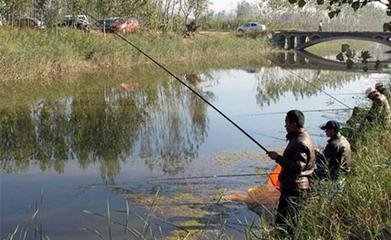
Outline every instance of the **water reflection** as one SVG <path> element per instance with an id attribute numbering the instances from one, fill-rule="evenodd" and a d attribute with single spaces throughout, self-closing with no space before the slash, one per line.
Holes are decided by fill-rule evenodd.
<path id="1" fill-rule="evenodd" d="M 206 106 L 193 94 L 178 84 L 167 81 L 153 87 L 147 87 L 133 91 L 124 91 L 117 87 L 104 88 L 86 92 L 76 97 L 64 97 L 54 100 L 40 100 L 28 105 L 13 110 L 3 109 L 1 113 L 0 126 L 1 142 L 0 146 L 1 168 L 7 172 L 15 172 L 26 170 L 33 164 L 38 164 L 42 171 L 53 169 L 58 173 L 63 173 L 66 162 L 70 160 L 77 160 L 82 170 L 93 164 L 99 163 L 102 177 L 112 179 L 120 170 L 120 162 L 138 155 L 145 159 L 147 165 L 152 169 L 158 164 L 162 164 L 163 173 L 173 174 L 182 169 L 183 165 L 197 156 L 197 150 L 205 138 L 208 126 L 206 115 Z M 213 94 L 205 92 L 205 98 L 212 98 Z M 202 92 L 195 81 L 193 86 Z"/>
<path id="2" fill-rule="evenodd" d="M 367 63 L 363 64 L 359 61 L 348 67 L 346 63 L 337 60 L 335 56 L 325 57 L 313 54 L 309 52 L 303 51 L 285 51 L 271 54 L 269 58 L 274 64 L 279 66 L 283 68 L 292 69 L 304 69 L 320 70 L 352 72 L 352 71 L 357 72 L 363 71 L 365 65 L 368 72 L 377 72 L 379 73 L 390 67 L 391 62 L 391 58 L 384 53 L 378 54 L 373 58 L 369 59 Z M 379 58 L 383 60 L 376 61 Z"/>
<path id="3" fill-rule="evenodd" d="M 58 173 L 63 173 L 67 161 L 77 161 L 81 169 L 86 169 L 92 165 L 99 165 L 102 178 L 112 180 L 121 170 L 121 163 L 141 158 L 151 172 L 156 170 L 164 174 L 173 175 L 183 170 L 186 164 L 198 157 L 200 146 L 207 140 L 209 120 L 207 105 L 194 94 L 176 82 L 159 76 L 153 83 L 137 81 L 129 85 L 136 86 L 125 91 L 118 83 L 83 90 L 80 94 L 38 100 L 13 108 L 0 108 L 0 164 L 3 171 L 13 173 L 28 170 L 29 166 L 36 165 L 43 171 L 53 169 Z M 262 107 L 271 105 L 283 98 L 286 93 L 291 92 L 296 99 L 317 95 L 324 89 L 336 89 L 348 82 L 362 77 L 364 73 L 320 71 L 301 69 L 293 71 L 274 66 L 270 67 L 277 60 L 286 61 L 286 53 L 278 53 L 269 57 L 273 62 L 261 60 L 260 64 L 242 68 L 256 78 L 256 104 Z M 214 102 L 216 99 L 210 87 L 217 84 L 222 74 L 230 71 L 205 71 L 201 74 L 197 72 L 185 74 L 183 78 L 208 100 Z"/>
<path id="4" fill-rule="evenodd" d="M 16 225 L 24 221 L 23 206 L 31 205 L 31 197 L 43 190 L 48 191 L 47 208 L 50 235 L 66 239 L 75 235 L 75 229 L 89 224 L 80 214 L 83 209 L 98 210 L 93 212 L 105 212 L 106 194 L 114 187 L 113 195 L 119 195 L 135 203 L 143 199 L 153 199 L 157 188 L 162 188 L 162 210 L 160 215 L 179 225 L 184 221 L 201 223 L 208 219 L 215 220 L 215 208 L 209 207 L 208 202 L 214 203 L 225 190 L 239 190 L 264 181 L 260 177 L 165 183 L 161 181 L 152 182 L 151 178 L 162 175 L 201 176 L 216 174 L 252 173 L 260 169 L 268 169 L 273 164 L 250 142 L 196 96 L 173 80 L 163 77 L 161 72 L 140 70 L 126 75 L 109 73 L 100 79 L 94 75 L 68 86 L 61 85 L 54 92 L 31 89 L 31 95 L 22 96 L 22 101 L 12 94 L 19 92 L 1 89 L 0 110 L 0 155 L 2 190 L 2 231 L 8 233 L 13 231 Z M 194 71 L 183 75 L 184 79 L 206 98 L 231 117 L 250 134 L 260 134 L 259 141 L 270 149 L 283 148 L 285 131 L 282 124 L 285 111 L 294 107 L 306 109 L 326 108 L 324 102 L 330 100 L 325 96 L 320 96 L 320 88 L 333 93 L 358 92 L 375 83 L 374 77 L 385 79 L 385 74 L 367 75 L 343 72 L 317 71 L 306 69 L 288 70 L 262 59 L 247 66 L 235 66 L 228 69 Z M 312 133 L 319 133 L 319 125 L 325 121 L 323 115 L 306 113 L 307 127 Z M 268 115 L 261 118 L 240 117 L 241 114 L 263 113 L 278 112 L 283 114 Z M 224 207 L 218 209 L 230 215 L 232 222 L 236 221 L 236 210 Z M 348 95 L 340 99 L 350 105 L 355 101 Z M 133 205 L 130 211 L 145 213 L 145 209 Z M 124 209 L 122 200 L 113 205 L 113 209 Z M 179 204 L 187 202 L 191 206 L 184 208 Z M 78 239 L 88 239 L 80 235 L 76 234 Z M 189 200 L 193 201 L 202 204 L 195 206 Z M 34 90 L 44 94 L 33 94 Z M 166 225 L 163 229 L 169 235 Z M 339 114 L 329 116 L 334 119 Z M 65 229 L 58 233 L 56 229 Z"/>
<path id="5" fill-rule="evenodd" d="M 296 100 L 300 98 L 312 96 L 321 93 L 323 89 L 328 88 L 335 89 L 350 81 L 356 80 L 363 75 L 361 74 L 345 72 L 317 71 L 306 69 L 295 70 L 294 72 L 277 67 L 278 68 L 263 68 L 258 72 L 258 77 L 256 101 L 261 106 L 268 106 L 276 102 L 288 92 L 292 93 Z"/>

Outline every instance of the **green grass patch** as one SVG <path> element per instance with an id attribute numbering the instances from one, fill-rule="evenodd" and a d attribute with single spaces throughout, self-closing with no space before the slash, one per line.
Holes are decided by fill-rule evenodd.
<path id="1" fill-rule="evenodd" d="M 61 76 L 67 76 L 84 72 L 92 72 L 105 69 L 116 70 L 127 69 L 144 64 L 151 64 L 147 59 L 119 38 L 112 34 L 103 35 L 99 32 L 86 33 L 72 29 L 63 28 L 42 32 L 31 30 L 0 28 L 0 36 L 2 43 L 0 47 L 0 72 L 2 76 L 0 84 L 6 84 L 25 83 L 31 81 L 35 83 L 43 84 L 52 82 L 54 78 Z M 239 38 L 233 34 L 198 35 L 193 39 L 185 39 L 179 35 L 169 33 L 165 34 L 139 33 L 141 34 L 131 34 L 126 36 L 131 42 L 138 46 L 157 60 L 165 65 L 198 62 L 208 63 L 229 58 L 239 59 L 257 55 L 270 49 L 265 38 L 252 39 L 248 38 Z"/>
<path id="2" fill-rule="evenodd" d="M 318 190 L 318 198 L 309 201 L 304 209 L 295 239 L 302 239 L 301 236 L 308 236 L 314 239 L 386 239 L 390 237 L 391 229 L 391 160 L 391 131 L 390 126 L 383 128 L 379 127 L 365 130 L 363 135 L 359 136 L 354 145 L 353 162 L 353 172 L 347 177 L 343 192 L 339 193 L 335 192 L 335 185 L 331 183 L 322 190 Z"/>
<path id="3" fill-rule="evenodd" d="M 300 212 L 300 216 L 298 224 L 294 228 L 296 233 L 288 238 L 280 234 L 267 223 L 264 227 L 252 228 L 247 229 L 250 232 L 256 232 L 256 236 L 262 236 L 261 239 L 315 239 L 319 240 L 336 239 L 360 239 L 377 240 L 390 239 L 391 233 L 391 149 L 390 143 L 391 141 L 391 129 L 388 125 L 387 127 L 378 127 L 363 130 L 360 136 L 355 139 L 353 158 L 353 171 L 346 177 L 341 192 L 337 182 L 317 182 L 313 191 Z M 260 239 L 250 235 L 246 239 Z"/>
<path id="4" fill-rule="evenodd" d="M 333 40 L 335 41 L 330 41 L 322 43 L 317 44 L 306 49 L 306 51 L 319 55 L 330 55 L 334 56 L 341 52 L 341 48 L 342 44 L 348 44 L 354 49 L 359 52 L 362 51 L 366 50 L 370 50 L 377 43 L 372 43 L 367 41 L 353 40 Z"/>

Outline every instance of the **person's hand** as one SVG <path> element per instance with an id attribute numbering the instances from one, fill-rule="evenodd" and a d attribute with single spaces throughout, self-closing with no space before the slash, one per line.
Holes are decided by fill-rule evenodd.
<path id="1" fill-rule="evenodd" d="M 269 151 L 267 154 L 271 159 L 276 160 L 281 157 L 277 152 L 273 151 Z"/>
<path id="2" fill-rule="evenodd" d="M 319 148 L 315 148 L 314 150 L 316 154 L 319 154 L 320 153 L 320 149 Z"/>

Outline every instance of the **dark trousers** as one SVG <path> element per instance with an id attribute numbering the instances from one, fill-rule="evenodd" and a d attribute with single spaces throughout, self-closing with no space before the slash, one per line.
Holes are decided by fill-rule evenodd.
<path id="1" fill-rule="evenodd" d="M 275 221 L 276 225 L 291 234 L 293 233 L 294 227 L 297 223 L 298 219 L 298 213 L 305 197 L 307 191 L 303 190 L 299 191 L 289 190 L 282 190 L 281 193 L 277 210 L 277 215 Z"/>

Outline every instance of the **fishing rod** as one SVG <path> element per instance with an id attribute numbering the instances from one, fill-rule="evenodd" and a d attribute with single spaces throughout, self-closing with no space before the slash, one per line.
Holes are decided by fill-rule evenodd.
<path id="1" fill-rule="evenodd" d="M 205 98 L 182 80 L 165 67 L 141 49 L 126 38 L 122 35 L 116 32 L 114 32 L 115 35 L 130 45 L 135 49 L 154 63 L 179 82 L 192 92 L 201 99 L 207 104 L 211 107 L 228 121 L 245 135 L 250 139 L 258 146 L 262 149 L 267 153 L 270 152 L 262 145 L 248 133 L 221 111 Z M 93 16 L 87 13 L 93 20 L 97 21 L 97 19 Z"/>
<path id="2" fill-rule="evenodd" d="M 347 111 L 352 109 L 350 108 L 337 108 L 333 109 L 324 109 L 306 110 L 305 110 L 300 111 L 304 113 L 319 112 L 326 112 L 343 111 Z M 284 114 L 287 112 L 265 112 L 267 113 L 263 113 L 247 114 L 233 115 L 233 117 L 250 117 L 255 116 L 272 115 Z"/>
<path id="3" fill-rule="evenodd" d="M 283 69 L 289 72 L 297 77 L 302 80 L 306 82 L 315 88 L 319 90 L 332 99 L 336 101 L 346 107 L 352 110 L 353 108 L 349 106 L 337 98 L 328 93 L 321 88 L 318 87 L 314 84 L 308 80 L 307 80 L 301 76 L 294 72 L 288 69 Z M 270 58 L 272 57 L 265 57 L 269 60 L 277 66 L 278 66 L 278 63 L 275 61 Z"/>

